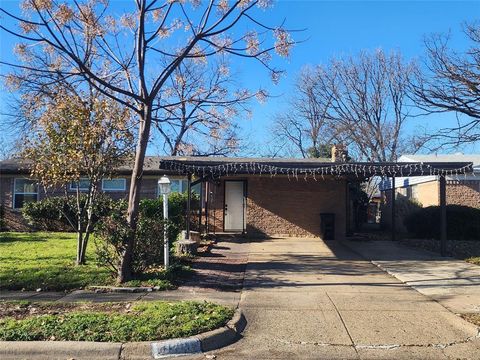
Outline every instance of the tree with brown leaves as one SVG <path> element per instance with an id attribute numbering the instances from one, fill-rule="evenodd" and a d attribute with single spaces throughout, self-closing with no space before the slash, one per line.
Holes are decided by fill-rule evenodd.
<path id="1" fill-rule="evenodd" d="M 71 185 L 76 191 L 76 200 L 73 213 L 62 211 L 65 218 L 77 233 L 77 254 L 76 261 L 78 265 L 84 264 L 87 245 L 93 226 L 94 209 L 99 195 L 99 185 L 103 179 L 113 175 L 116 168 L 127 160 L 133 149 L 133 137 L 130 111 L 112 100 L 94 92 L 89 95 L 70 94 L 60 90 L 57 94 L 43 103 L 41 115 L 33 122 L 33 126 L 23 142 L 23 156 L 32 161 L 32 177 L 39 180 L 47 196 L 51 190 L 55 194 L 59 189 L 63 189 L 66 201 L 69 197 L 68 190 Z"/>
<path id="2" fill-rule="evenodd" d="M 271 0 L 204 1 L 152 0 L 133 0 L 129 10 L 118 17 L 107 0 L 81 0 L 70 3 L 61 3 L 55 0 L 23 0 L 22 5 L 22 14 L 13 14 L 1 8 L 3 14 L 18 22 L 18 28 L 0 27 L 3 31 L 19 38 L 22 42 L 16 48 L 21 60 L 17 63 L 4 64 L 17 70 L 7 78 L 14 85 L 26 81 L 41 89 L 60 79 L 68 83 L 89 84 L 98 91 L 132 111 L 137 118 L 136 140 L 137 144 L 129 194 L 127 220 L 134 235 L 137 222 L 144 161 L 158 99 L 166 87 L 170 78 L 185 60 L 205 61 L 220 56 L 238 57 L 255 60 L 271 72 L 273 80 L 278 80 L 281 71 L 271 66 L 272 52 L 284 57 L 289 55 L 293 42 L 288 31 L 283 26 L 273 27 L 261 23 L 257 18 L 258 12 L 271 6 Z M 132 258 L 135 239 L 133 235 L 125 246 L 117 280 L 124 282 L 131 278 Z"/>

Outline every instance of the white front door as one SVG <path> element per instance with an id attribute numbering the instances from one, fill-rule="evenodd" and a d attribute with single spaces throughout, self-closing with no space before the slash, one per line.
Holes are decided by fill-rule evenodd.
<path id="1" fill-rule="evenodd" d="M 244 181 L 225 181 L 225 194 L 224 215 L 225 220 L 224 231 L 244 231 Z"/>

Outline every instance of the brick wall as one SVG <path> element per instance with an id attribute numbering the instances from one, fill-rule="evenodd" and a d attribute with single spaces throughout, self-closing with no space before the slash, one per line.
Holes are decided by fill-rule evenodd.
<path id="1" fill-rule="evenodd" d="M 30 231 L 32 230 L 24 220 L 19 209 L 13 209 L 13 193 L 14 179 L 25 177 L 21 175 L 16 176 L 12 175 L 2 175 L 0 177 L 0 203 L 5 209 L 5 225 L 6 230 L 17 231 Z M 157 195 L 157 183 L 159 176 L 149 176 L 144 176 L 142 187 L 140 194 L 140 198 L 155 198 Z M 109 196 L 115 199 L 128 199 L 128 193 L 130 184 L 130 180 L 129 176 L 121 176 L 126 179 L 126 191 L 110 191 L 104 192 Z M 53 191 L 48 192 L 50 196 L 63 196 L 64 193 L 62 189 L 56 189 Z M 45 198 L 45 192 L 40 188 L 39 195 L 39 199 Z M 75 194 L 72 190 L 71 195 Z M 176 178 L 175 176 L 170 178 Z"/>
<path id="2" fill-rule="evenodd" d="M 452 204 L 469 206 L 471 207 L 480 208 L 480 180 L 456 180 L 452 181 L 448 181 L 446 188 L 446 196 L 447 204 Z"/>
<path id="3" fill-rule="evenodd" d="M 272 178 L 268 176 L 252 176 L 244 178 L 247 183 L 247 197 L 246 212 L 247 234 L 254 235 L 316 236 L 320 236 L 320 213 L 336 213 L 336 238 L 340 239 L 345 236 L 346 224 L 346 184 L 344 180 L 332 180 L 328 179 L 316 181 L 312 179 L 307 180 L 301 179 L 297 180 L 279 176 Z M 224 180 L 217 185 L 210 188 L 210 205 L 209 217 L 210 231 L 223 232 Z"/>
<path id="4" fill-rule="evenodd" d="M 480 180 L 462 180 L 448 180 L 446 186 L 446 200 L 447 204 L 463 205 L 478 208 L 480 208 Z M 432 181 L 422 184 L 418 184 L 417 193 L 417 198 L 423 207 L 432 206 L 439 206 L 439 181 Z M 388 191 L 384 192 L 386 203 L 382 207 L 382 224 L 387 227 L 391 227 L 391 204 L 390 200 L 391 194 L 389 189 Z M 399 226 L 399 230 L 406 231 L 402 224 L 403 218 L 397 218 L 397 225 Z"/>

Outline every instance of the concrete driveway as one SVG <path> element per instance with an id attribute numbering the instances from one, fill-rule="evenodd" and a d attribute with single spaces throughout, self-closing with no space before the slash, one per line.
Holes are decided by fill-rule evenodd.
<path id="1" fill-rule="evenodd" d="M 250 249 L 243 291 L 239 305 L 245 313 L 248 323 L 243 338 L 231 346 L 211 353 L 218 359 L 441 359 L 480 359 L 480 340 L 477 327 L 458 317 L 436 302 L 426 297 L 382 271 L 343 246 L 334 242 L 327 243 L 317 239 L 293 238 L 277 238 L 279 239 L 254 240 L 248 245 Z M 205 354 L 191 358 L 196 359 L 205 358 Z"/>

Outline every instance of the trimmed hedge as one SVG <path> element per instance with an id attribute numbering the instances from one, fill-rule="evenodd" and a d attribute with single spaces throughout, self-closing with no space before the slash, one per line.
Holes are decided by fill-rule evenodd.
<path id="1" fill-rule="evenodd" d="M 57 197 L 45 198 L 40 201 L 25 204 L 22 210 L 22 215 L 29 225 L 37 230 L 48 231 L 75 231 L 77 226 L 75 212 L 76 214 L 77 200 L 76 196 L 70 196 L 66 197 Z M 113 210 L 120 209 L 122 210 L 127 208 L 125 201 L 116 201 L 103 194 L 99 194 L 93 210 L 93 225 L 95 225 L 101 218 L 110 214 Z M 81 193 L 80 201 L 82 205 L 86 203 L 86 195 Z M 65 216 L 66 214 L 75 227 L 74 229 Z"/>
<path id="2" fill-rule="evenodd" d="M 453 240 L 476 240 L 480 241 L 480 209 L 458 205 L 446 205 L 447 217 L 447 238 Z M 440 206 L 428 206 L 412 213 L 403 220 L 408 232 L 419 238 L 428 239 L 434 238 L 440 239 L 440 228 L 439 224 L 440 218 Z"/>

